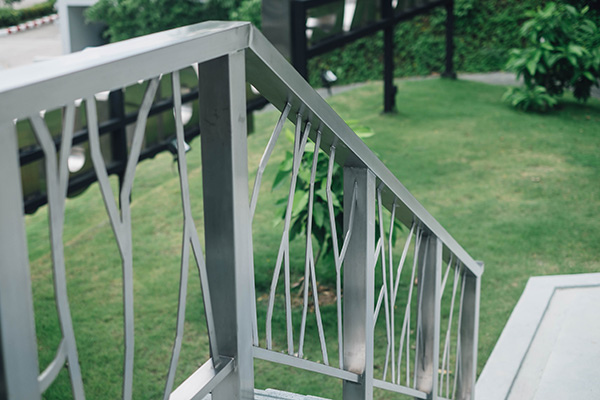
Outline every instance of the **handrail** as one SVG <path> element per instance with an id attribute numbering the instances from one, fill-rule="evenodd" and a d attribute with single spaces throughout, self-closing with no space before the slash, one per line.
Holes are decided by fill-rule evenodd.
<path id="1" fill-rule="evenodd" d="M 452 237 L 410 193 L 364 143 L 277 51 L 255 27 L 243 22 L 206 22 L 75 53 L 45 62 L 43 69 L 38 65 L 29 65 L 21 68 L 4 71 L 0 85 L 0 95 L 7 99 L 0 110 L 0 121 L 26 117 L 39 110 L 48 109 L 67 102 L 106 90 L 106 81 L 102 79 L 84 79 L 86 74 L 103 77 L 111 76 L 109 91 L 125 86 L 141 79 L 145 80 L 182 66 L 217 58 L 230 53 L 247 49 L 248 80 L 274 105 L 282 111 L 288 101 L 293 106 L 290 118 L 303 107 L 307 108 L 307 118 L 314 117 L 323 124 L 322 149 L 327 152 L 336 136 L 342 144 L 337 155 L 340 165 L 365 166 L 372 170 L 389 191 L 384 191 L 384 204 L 389 209 L 396 195 L 407 207 L 399 213 L 399 219 L 409 227 L 414 215 L 453 252 L 458 256 L 474 275 L 480 276 L 483 270 Z M 141 67 L 136 70 L 124 67 L 124 62 L 134 62 Z M 163 60 L 160 65 L 150 61 L 159 51 Z M 200 54 L 194 51 L 199 41 L 203 41 L 203 50 Z M 80 75 L 82 79 L 72 79 Z"/>
<path id="2" fill-rule="evenodd" d="M 45 390 L 60 365 L 69 364 L 75 399 L 83 399 L 83 387 L 67 297 L 62 237 L 67 179 L 66 159 L 72 145 L 74 100 L 85 98 L 91 151 L 95 170 L 122 260 L 124 288 L 125 349 L 123 399 L 132 398 L 133 345 L 133 270 L 130 195 L 150 108 L 162 75 L 172 73 L 179 168 L 184 224 L 177 331 L 164 399 L 175 395 L 192 398 L 217 390 L 216 398 L 251 398 L 253 387 L 253 357 L 310 370 L 342 379 L 349 396 L 370 397 L 375 387 L 421 398 L 442 395 L 444 386 L 447 398 L 472 399 L 476 366 L 480 279 L 484 267 L 473 259 L 398 180 L 384 164 L 257 30 L 246 22 L 206 22 L 76 53 L 40 64 L 0 72 L 0 175 L 7 188 L 0 193 L 0 304 L 1 369 L 0 384 L 9 382 L 9 398 L 40 398 L 32 393 L 31 384 Z M 24 221 L 13 215 L 23 207 L 18 172 L 15 120 L 29 118 L 46 155 L 54 272 L 63 340 L 50 374 L 38 377 L 35 333 L 21 323 L 24 334 L 12 330 L 16 316 L 7 311 L 19 304 L 19 318 L 33 322 Z M 328 156 L 327 193 L 335 259 L 339 366 L 329 365 L 322 326 L 310 232 L 307 237 L 303 318 L 299 354 L 295 354 L 290 293 L 289 230 L 296 180 L 308 138 Z M 267 319 L 267 348 L 260 348 L 257 325 L 256 297 L 254 285 L 251 229 L 262 173 L 286 119 L 295 125 L 294 159 L 285 225 L 271 289 Z M 115 202 L 101 151 L 94 93 L 122 88 L 141 80 L 150 80 L 137 120 L 119 202 Z M 206 252 L 205 259 L 191 211 L 181 111 L 179 70 L 198 63 Z M 181 347 L 189 258 L 193 251 L 201 280 L 211 355 L 211 360 L 173 392 L 173 381 Z M 249 82 L 282 113 L 257 174 L 253 196 L 249 200 L 245 119 L 245 70 Z M 281 269 L 285 276 L 287 356 L 272 350 L 270 323 Z M 310 284 L 312 288 L 324 365 L 301 359 Z M 344 231 L 338 244 L 331 189 L 334 162 L 344 169 Z M 407 290 L 408 296 L 399 341 L 396 370 L 396 312 L 401 274 L 410 248 L 414 251 Z M 379 315 L 385 316 L 387 343 L 383 379 L 373 377 L 375 324 Z M 58 160 L 52 138 L 39 111 L 65 107 L 66 113 Z M 409 229 L 398 266 L 392 264 L 393 225 L 384 229 L 383 209 Z M 444 346 L 442 346 L 442 302 L 450 300 Z M 452 393 L 450 381 L 451 356 L 456 363 Z M 319 151 L 314 153 L 311 181 L 313 185 Z M 381 282 L 375 282 L 375 269 L 381 267 Z M 452 290 L 452 296 L 443 296 L 446 285 Z M 458 343 L 452 348 L 451 339 L 456 335 Z M 418 313 L 411 317 L 413 301 Z M 18 365 L 7 371 L 8 362 Z M 390 366 L 391 382 L 385 377 Z M 417 349 L 412 355 L 411 340 Z"/>
<path id="3" fill-rule="evenodd" d="M 322 124 L 322 135 L 321 148 L 327 154 L 336 137 L 341 145 L 336 146 L 337 150 L 336 155 L 339 164 L 348 166 L 365 167 L 372 171 L 387 189 L 383 192 L 385 208 L 391 209 L 394 195 L 401 200 L 404 207 L 397 216 L 404 225 L 410 226 L 414 215 L 459 258 L 475 276 L 480 276 L 483 269 L 456 241 L 414 197 L 382 162 L 348 126 L 338 114 L 312 88 L 275 49 L 256 28 L 252 27 L 249 48 L 251 52 L 247 52 L 248 79 L 261 93 L 266 98 L 281 111 L 288 102 L 293 106 L 289 115 L 291 122 L 297 112 L 302 111 L 309 120 L 315 119 Z M 316 140 L 313 132 L 311 139 Z M 450 253 L 445 253 L 447 260 Z M 314 126 L 320 125 L 314 122 Z"/>

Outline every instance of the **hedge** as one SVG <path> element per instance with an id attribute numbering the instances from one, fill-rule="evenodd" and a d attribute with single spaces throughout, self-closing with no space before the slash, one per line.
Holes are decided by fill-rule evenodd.
<path id="1" fill-rule="evenodd" d="M 542 4 L 543 0 L 508 1 L 504 0 L 455 0 L 455 53 L 454 66 L 457 71 L 469 72 L 473 71 L 482 72 L 499 70 L 503 69 L 508 58 L 509 49 L 520 46 L 520 38 L 518 34 L 521 23 L 526 19 L 525 12 Z M 428 13 L 397 25 L 394 30 L 395 47 L 394 54 L 395 76 L 400 77 L 405 76 L 426 75 L 443 72 L 445 59 L 445 26 L 446 12 L 442 6 Z M 310 60 L 309 66 L 311 84 L 320 82 L 319 73 L 322 69 L 330 69 L 336 73 L 342 83 L 382 79 L 383 69 L 383 35 L 379 33 L 373 36 L 364 38 L 346 46 Z"/>
<path id="2" fill-rule="evenodd" d="M 56 0 L 51 0 L 46 2 L 37 4 L 27 8 L 19 9 L 14 9 L 6 7 L 0 7 L 0 27 L 7 27 L 19 24 L 19 23 L 26 22 L 38 18 L 53 14 L 56 12 L 54 7 Z"/>
<path id="3" fill-rule="evenodd" d="M 485 72 L 505 69 L 509 50 L 523 45 L 519 32 L 522 23 L 526 18 L 525 13 L 544 4 L 546 0 L 455 0 L 455 70 L 463 72 Z M 192 0 L 182 0 L 174 4 L 169 0 L 155 0 L 153 8 L 140 11 L 139 5 L 148 0 L 101 0 L 88 10 L 87 16 L 90 20 L 103 22 L 109 25 L 105 35 L 111 42 L 207 19 L 220 19 L 224 18 L 248 20 L 259 26 L 260 22 L 260 0 L 211 0 L 205 3 Z M 443 71 L 445 55 L 445 8 L 439 7 L 426 14 L 395 26 L 395 77 L 428 75 Z M 309 61 L 309 79 L 312 85 L 320 85 L 320 72 L 324 69 L 331 69 L 339 77 L 339 83 L 346 83 L 382 79 L 383 59 L 383 39 L 381 33 L 377 33 Z M 561 0 L 579 7 L 588 5 L 594 20 L 600 23 L 600 0 Z"/>

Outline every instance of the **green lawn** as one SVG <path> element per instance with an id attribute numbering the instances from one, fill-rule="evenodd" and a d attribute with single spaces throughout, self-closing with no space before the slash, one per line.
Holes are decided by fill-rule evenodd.
<path id="1" fill-rule="evenodd" d="M 479 371 L 483 366 L 530 275 L 600 272 L 600 223 L 600 101 L 592 100 L 584 106 L 567 98 L 559 110 L 547 115 L 527 114 L 510 109 L 499 100 L 505 89 L 473 82 L 436 80 L 398 82 L 398 114 L 381 115 L 381 84 L 373 83 L 330 99 L 332 106 L 345 120 L 357 120 L 377 133 L 364 141 L 379 155 L 396 176 L 473 257 L 486 263 L 482 286 L 479 350 Z M 160 398 L 175 330 L 182 218 L 177 171 L 170 155 L 162 154 L 139 165 L 134 185 L 132 210 L 134 245 L 136 336 L 134 398 Z M 87 399 L 119 398 L 122 377 L 122 314 L 120 257 L 96 184 L 80 197 L 68 199 L 64 240 L 70 299 Z M 273 204 L 287 189 L 270 190 L 277 166 L 290 143 L 282 136 L 265 174 L 253 230 L 261 342 L 264 346 L 266 299 L 283 226 L 274 224 L 282 212 Z M 51 361 L 60 339 L 53 299 L 46 207 L 27 219 L 41 369 Z M 191 264 L 185 337 L 177 378 L 179 383 L 209 357 L 198 278 Z M 271 387 L 333 398 L 341 397 L 341 385 L 336 380 L 256 361 L 256 387 Z M 249 137 L 249 163 L 252 180 L 278 114 L 269 111 L 255 117 L 256 132 Z M 202 226 L 202 198 L 199 143 L 196 139 L 188 156 L 193 208 L 198 227 Z M 330 362 L 337 364 L 335 305 L 330 301 L 322 305 Z M 299 240 L 292 244 L 292 281 L 297 283 L 302 275 L 304 244 Z M 47 392 L 46 399 L 70 399 L 68 375 L 64 370 L 55 384 Z M 309 316 L 306 354 L 313 360 L 320 359 L 313 315 Z M 285 348 L 284 318 L 279 311 L 273 320 L 275 347 Z M 379 329 L 376 356 L 381 359 L 385 340 Z M 296 349 L 301 311 L 297 306 L 294 314 Z M 377 399 L 393 398 L 377 391 Z M 397 256 L 402 244 L 400 240 L 393 252 Z M 277 309 L 282 309 L 282 300 L 278 296 Z"/>

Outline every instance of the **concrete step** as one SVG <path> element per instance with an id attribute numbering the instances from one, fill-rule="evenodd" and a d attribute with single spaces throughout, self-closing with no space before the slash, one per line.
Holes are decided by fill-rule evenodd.
<path id="1" fill-rule="evenodd" d="M 477 382 L 476 395 L 478 399 L 493 400 L 551 400 L 576 399 L 600 399 L 600 331 L 600 273 L 536 277 L 531 278 L 503 331 Z"/>

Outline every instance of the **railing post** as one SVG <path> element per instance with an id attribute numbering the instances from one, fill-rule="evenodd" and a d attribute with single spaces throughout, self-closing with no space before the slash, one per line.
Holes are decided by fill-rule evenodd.
<path id="1" fill-rule="evenodd" d="M 456 79 L 456 74 L 454 70 L 454 26 L 454 0 L 450 0 L 445 4 L 446 12 L 446 51 L 445 66 L 445 70 L 442 74 L 442 77 L 452 79 Z"/>
<path id="2" fill-rule="evenodd" d="M 373 323 L 374 301 L 374 268 L 375 220 L 375 176 L 371 171 L 365 168 L 355 168 L 345 167 L 344 172 L 344 231 L 346 232 L 350 223 L 350 210 L 352 205 L 353 195 L 356 188 L 356 200 L 351 237 L 349 242 L 344 264 L 343 287 L 343 341 L 344 369 L 361 375 L 362 379 L 360 384 L 344 381 L 343 386 L 343 400 L 373 399 Z"/>
<path id="3" fill-rule="evenodd" d="M 240 51 L 199 65 L 199 100 L 202 158 L 206 264 L 219 354 L 212 354 L 213 360 L 218 363 L 219 356 L 233 357 L 235 361 L 234 371 L 212 391 L 212 400 L 253 399 L 254 392 L 251 315 L 251 289 L 247 282 L 251 281 L 251 229 L 249 212 L 245 92 L 245 73 L 244 52 Z"/>
<path id="4" fill-rule="evenodd" d="M 397 89 L 393 82 L 394 74 L 394 62 L 393 58 L 394 50 L 394 24 L 390 23 L 384 30 L 384 113 L 395 112 L 395 98 Z M 382 3 L 382 13 L 385 19 L 392 20 L 393 16 L 392 0 L 384 0 Z"/>
<path id="5" fill-rule="evenodd" d="M 416 367 L 415 371 L 416 383 L 416 389 L 428 393 L 428 399 L 437 399 L 439 359 L 440 325 L 440 303 L 442 256 L 442 241 L 432 234 L 426 234 L 420 247 L 418 263 L 418 301 Z"/>
<path id="6" fill-rule="evenodd" d="M 306 11 L 305 4 L 301 1 L 296 1 L 292 0 L 290 5 L 291 41 L 291 63 L 302 76 L 308 81 L 308 66 L 307 53 L 306 24 Z"/>
<path id="7" fill-rule="evenodd" d="M 12 122 L 0 124 L 0 399 L 5 400 L 32 399 L 41 399 L 37 379 L 39 371 L 31 284 L 24 218 L 16 129 Z"/>
<path id="8" fill-rule="evenodd" d="M 111 133 L 111 148 L 114 159 L 118 161 L 119 165 L 117 173 L 119 180 L 119 190 L 121 190 L 125 173 L 125 168 L 127 163 L 128 153 L 126 126 L 122 126 Z M 118 89 L 110 92 L 108 100 L 109 104 L 109 118 L 118 120 L 122 123 L 126 114 L 123 89 Z"/>
<path id="9" fill-rule="evenodd" d="M 481 277 L 476 276 L 467 271 L 462 279 L 465 279 L 461 319 L 460 323 L 459 358 L 457 387 L 456 400 L 473 400 L 475 397 L 475 390 L 477 363 L 479 312 Z"/>

